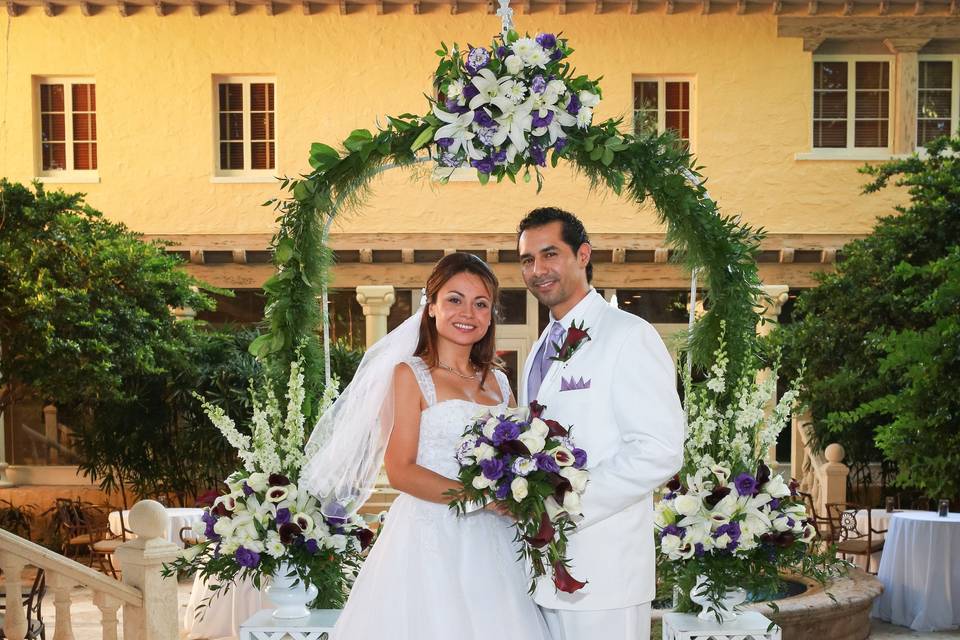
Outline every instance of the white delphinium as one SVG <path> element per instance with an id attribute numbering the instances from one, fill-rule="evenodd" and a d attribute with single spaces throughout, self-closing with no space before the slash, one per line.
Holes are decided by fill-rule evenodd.
<path id="1" fill-rule="evenodd" d="M 280 472 L 282 465 L 280 457 L 276 449 L 275 433 L 272 425 L 280 423 L 280 414 L 276 397 L 269 385 L 266 391 L 266 402 L 262 403 L 254 396 L 252 421 L 253 429 L 253 449 L 258 469 L 267 475 Z"/>
<path id="2" fill-rule="evenodd" d="M 256 467 L 254 452 L 250 448 L 250 438 L 238 431 L 233 420 L 227 416 L 222 408 L 208 403 L 200 395 L 194 395 L 201 400 L 204 411 L 210 421 L 224 436 L 230 445 L 236 449 L 245 469 L 249 472 L 253 472 Z"/>
<path id="3" fill-rule="evenodd" d="M 288 404 L 281 449 L 283 455 L 282 468 L 288 469 L 301 467 L 304 461 L 304 454 L 303 449 L 305 417 L 302 412 L 302 407 L 305 397 L 304 378 L 298 357 L 291 365 L 290 374 L 287 391 Z"/>

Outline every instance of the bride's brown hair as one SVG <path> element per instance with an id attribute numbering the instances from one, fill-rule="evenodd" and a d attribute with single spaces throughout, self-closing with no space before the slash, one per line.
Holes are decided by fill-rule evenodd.
<path id="1" fill-rule="evenodd" d="M 471 254 L 462 252 L 455 252 L 444 257 L 435 266 L 426 283 L 425 290 L 428 303 L 436 303 L 438 294 L 443 285 L 453 277 L 461 273 L 469 273 L 480 278 L 486 286 L 491 298 L 491 321 L 485 336 L 471 347 L 470 361 L 481 373 L 480 383 L 481 389 L 491 368 L 502 369 L 502 364 L 496 354 L 496 319 L 499 309 L 499 281 L 486 262 Z M 414 355 L 418 356 L 430 367 L 436 367 L 438 363 L 437 346 L 438 336 L 435 319 L 425 312 L 422 316 L 419 332 L 419 340 Z"/>

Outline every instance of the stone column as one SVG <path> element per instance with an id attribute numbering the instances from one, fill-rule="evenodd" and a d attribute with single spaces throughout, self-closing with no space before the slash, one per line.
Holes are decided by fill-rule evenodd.
<path id="1" fill-rule="evenodd" d="M 134 505 L 129 516 L 129 527 L 138 537 L 122 544 L 117 550 L 116 556 L 122 571 L 122 582 L 140 590 L 143 595 L 143 607 L 137 607 L 127 604 L 123 605 L 123 637 L 141 640 L 179 640 L 178 621 L 178 602 L 177 581 L 175 576 L 164 577 L 160 574 L 164 564 L 175 560 L 180 549 L 165 538 L 169 524 L 165 508 L 157 501 L 145 500 Z"/>
<path id="2" fill-rule="evenodd" d="M 788 298 L 789 287 L 785 285 L 764 285 L 762 289 L 762 297 L 757 303 L 761 310 L 761 321 L 757 326 L 757 333 L 761 336 L 766 336 L 773 330 L 783 306 Z M 768 380 L 772 373 L 768 368 L 759 372 L 757 376 L 758 384 L 763 384 Z M 766 460 L 768 464 L 776 464 L 776 449 L 773 445 L 766 453 Z M 771 414 L 777 400 L 773 397 L 766 407 L 767 417 Z"/>
<path id="3" fill-rule="evenodd" d="M 917 143 L 916 128 L 918 105 L 918 52 L 928 43 L 930 39 L 916 38 L 891 38 L 884 40 L 884 44 L 896 57 L 893 76 L 890 110 L 894 118 L 892 149 L 895 154 L 909 154 L 914 152 Z"/>
<path id="4" fill-rule="evenodd" d="M 394 286 L 363 285 L 356 288 L 356 299 L 362 306 L 366 324 L 366 345 L 368 349 L 380 338 L 387 334 L 387 318 L 391 307 L 395 300 Z"/>

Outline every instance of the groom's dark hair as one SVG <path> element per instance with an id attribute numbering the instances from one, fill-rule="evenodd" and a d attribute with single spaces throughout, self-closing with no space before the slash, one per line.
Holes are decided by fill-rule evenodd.
<path id="1" fill-rule="evenodd" d="M 521 221 L 518 227 L 518 243 L 520 234 L 527 229 L 540 227 L 555 221 L 562 222 L 562 240 L 569 245 L 575 254 L 583 243 L 590 243 L 589 237 L 582 222 L 573 213 L 554 207 L 542 207 L 530 211 Z M 593 267 L 591 260 L 586 267 L 586 275 L 588 284 L 592 281 Z"/>

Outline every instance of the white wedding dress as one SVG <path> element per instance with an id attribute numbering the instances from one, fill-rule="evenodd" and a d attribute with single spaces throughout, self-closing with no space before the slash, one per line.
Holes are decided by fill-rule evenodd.
<path id="1" fill-rule="evenodd" d="M 508 519 L 485 509 L 459 516 L 446 505 L 425 501 L 406 494 L 399 495 L 388 512 L 382 532 L 362 568 L 332 635 L 332 640 L 455 640 L 549 640 L 549 633 L 538 608 L 527 592 L 528 577 L 518 559 L 513 527 Z M 510 392 L 505 374 L 494 372 L 504 401 L 493 407 L 458 399 L 438 402 L 428 367 L 417 356 L 406 361 L 415 374 L 428 407 L 421 414 L 417 464 L 455 480 L 460 469 L 454 456 L 457 444 L 469 420 L 484 410 L 503 411 Z"/>

